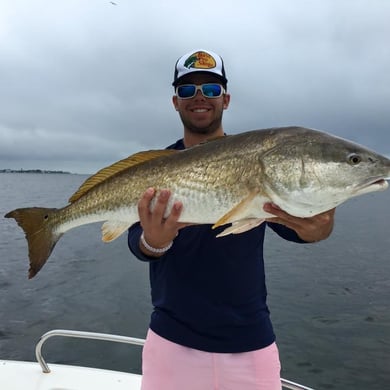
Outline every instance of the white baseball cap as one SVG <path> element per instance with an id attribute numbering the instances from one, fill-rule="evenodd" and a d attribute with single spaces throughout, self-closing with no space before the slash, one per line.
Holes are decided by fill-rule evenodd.
<path id="1" fill-rule="evenodd" d="M 213 52 L 206 50 L 194 50 L 184 55 L 178 59 L 175 66 L 173 86 L 177 85 L 182 77 L 188 74 L 195 72 L 200 72 L 209 73 L 217 76 L 226 87 L 227 81 L 225 72 L 224 65 L 222 58 L 217 54 Z"/>

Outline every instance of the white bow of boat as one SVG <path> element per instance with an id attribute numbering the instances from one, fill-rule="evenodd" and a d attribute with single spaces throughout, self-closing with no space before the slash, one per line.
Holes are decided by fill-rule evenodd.
<path id="1" fill-rule="evenodd" d="M 0 390 L 108 390 L 139 390 L 141 385 L 141 380 L 142 376 L 138 374 L 71 365 L 59 364 L 52 364 L 48 365 L 42 354 L 42 346 L 50 337 L 67 337 L 98 340 L 130 344 L 143 346 L 145 341 L 144 339 L 135 338 L 109 334 L 67 330 L 53 330 L 44 334 L 36 344 L 35 351 L 37 362 L 33 362 L 6 360 L 0 360 Z M 313 389 L 282 378 L 281 383 L 283 389 L 300 390 L 313 390 Z"/>

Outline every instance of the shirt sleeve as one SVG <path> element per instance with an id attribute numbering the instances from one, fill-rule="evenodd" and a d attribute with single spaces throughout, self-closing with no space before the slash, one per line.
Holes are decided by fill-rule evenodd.
<path id="1" fill-rule="evenodd" d="M 275 232 L 281 237 L 286 240 L 298 243 L 309 243 L 306 241 L 301 239 L 295 231 L 283 225 L 275 223 L 269 222 L 267 222 L 267 225 Z"/>

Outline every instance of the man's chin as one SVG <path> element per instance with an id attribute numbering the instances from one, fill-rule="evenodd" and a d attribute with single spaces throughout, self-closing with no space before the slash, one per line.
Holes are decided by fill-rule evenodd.
<path id="1" fill-rule="evenodd" d="M 210 127 L 204 128 L 206 127 L 199 128 L 201 127 L 192 127 L 187 129 L 192 133 L 197 134 L 210 134 L 214 132 Z"/>
<path id="2" fill-rule="evenodd" d="M 220 122 L 203 122 L 205 123 L 200 122 L 196 124 L 192 123 L 191 123 L 185 126 L 191 132 L 195 134 L 211 134 L 217 131 L 221 124 Z"/>

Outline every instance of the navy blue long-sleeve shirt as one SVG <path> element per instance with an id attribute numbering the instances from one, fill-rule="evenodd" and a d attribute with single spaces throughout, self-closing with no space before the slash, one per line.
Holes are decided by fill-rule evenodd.
<path id="1" fill-rule="evenodd" d="M 265 223 L 245 233 L 216 238 L 217 234 L 227 226 L 212 230 L 210 225 L 201 225 L 189 226 L 180 230 L 170 250 L 157 259 L 146 256 L 139 250 L 139 241 L 142 230 L 140 224 L 136 223 L 129 229 L 128 240 L 129 248 L 138 259 L 149 262 L 152 303 L 154 308 L 151 318 L 150 327 L 158 335 L 178 344 L 204 351 L 231 353 L 251 351 L 269 346 L 275 339 L 266 301 L 267 294 L 264 269 L 263 248 L 265 229 L 267 225 L 282 237 L 290 241 L 303 242 L 294 231 L 279 224 Z M 184 143 L 180 140 L 169 148 L 184 149 Z"/>

